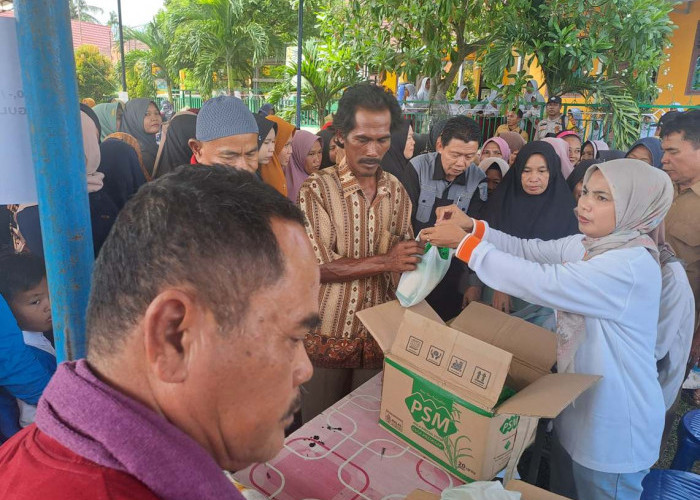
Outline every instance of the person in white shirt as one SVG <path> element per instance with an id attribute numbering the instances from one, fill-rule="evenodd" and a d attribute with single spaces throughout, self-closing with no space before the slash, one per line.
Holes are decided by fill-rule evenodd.
<path id="1" fill-rule="evenodd" d="M 557 437 L 571 463 L 574 495 L 578 500 L 640 499 L 642 479 L 658 458 L 664 422 L 665 406 L 661 388 L 657 379 L 655 352 L 662 281 L 658 247 L 647 234 L 661 223 L 672 203 L 673 187 L 667 175 L 640 160 L 622 159 L 591 166 L 584 177 L 583 192 L 578 204 L 577 215 L 582 234 L 551 241 L 519 239 L 489 228 L 485 222 L 472 219 L 453 207 L 440 208 L 437 226 L 422 231 L 421 238 L 441 247 L 457 248 L 456 256 L 467 263 L 485 284 L 509 294 L 557 310 L 557 371 L 602 375 L 600 382 L 577 398 L 553 423 Z"/>
<path id="2" fill-rule="evenodd" d="M 56 354 L 54 347 L 48 339 L 40 332 L 36 332 L 22 331 L 24 342 L 27 346 L 33 347 L 51 355 L 55 358 Z M 34 421 L 37 407 L 20 399 L 16 399 L 19 410 L 19 425 L 23 428 L 33 423 Z"/>
<path id="3" fill-rule="evenodd" d="M 674 251 L 665 241 L 664 223 L 649 235 L 658 244 L 662 275 L 662 290 L 655 355 L 657 362 L 658 379 L 662 389 L 666 410 L 670 410 L 676 400 L 685 376 L 686 366 L 689 357 L 694 331 L 694 321 L 695 301 L 683 263 L 675 255 Z"/>

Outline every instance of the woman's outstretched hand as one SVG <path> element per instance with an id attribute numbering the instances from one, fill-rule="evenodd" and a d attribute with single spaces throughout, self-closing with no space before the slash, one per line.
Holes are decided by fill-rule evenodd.
<path id="1" fill-rule="evenodd" d="M 448 224 L 456 225 L 460 227 L 465 231 L 471 231 L 474 225 L 472 218 L 465 214 L 458 206 L 453 204 L 448 206 L 440 207 L 436 208 L 436 226 Z"/>
<path id="2" fill-rule="evenodd" d="M 430 243 L 434 246 L 446 248 L 451 248 L 456 249 L 467 234 L 468 233 L 459 226 L 455 224 L 443 224 L 434 227 L 423 229 L 420 234 L 421 241 Z"/>

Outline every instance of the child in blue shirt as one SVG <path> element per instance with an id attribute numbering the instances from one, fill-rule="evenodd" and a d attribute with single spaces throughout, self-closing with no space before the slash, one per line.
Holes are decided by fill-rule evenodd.
<path id="1" fill-rule="evenodd" d="M 0 256 L 0 293 L 6 301 L 22 333 L 23 341 L 29 349 L 31 363 L 38 363 L 44 371 L 51 375 L 56 369 L 55 351 L 51 343 L 42 333 L 52 330 L 51 310 L 44 264 L 40 257 L 28 253 L 20 254 L 8 253 Z M 29 402 L 18 397 L 16 401 L 19 408 L 19 425 L 23 427 L 33 423 L 35 408 L 35 401 Z"/>

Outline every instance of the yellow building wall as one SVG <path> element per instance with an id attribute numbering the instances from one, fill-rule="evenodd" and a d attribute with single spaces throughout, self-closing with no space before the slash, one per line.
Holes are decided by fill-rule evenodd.
<path id="1" fill-rule="evenodd" d="M 660 67 L 656 85 L 662 90 L 655 103 L 659 104 L 669 104 L 677 102 L 683 105 L 700 105 L 700 95 L 686 94 L 688 78 L 691 68 L 691 58 L 698 25 L 700 18 L 700 1 L 685 1 L 677 6 L 670 15 L 671 20 L 678 26 L 671 36 L 671 47 L 665 51 L 670 59 Z M 689 13 L 684 12 L 690 6 Z"/>
<path id="2" fill-rule="evenodd" d="M 670 39 L 671 46 L 665 52 L 669 58 L 660 68 L 656 84 L 661 90 L 655 104 L 666 105 L 677 102 L 685 106 L 700 105 L 700 94 L 686 94 L 687 85 L 689 74 L 694 67 L 691 62 L 692 53 L 700 18 L 700 1 L 686 1 L 678 5 L 670 15 L 671 20 L 677 26 Z M 545 80 L 536 57 L 535 57 L 532 62 L 527 68 L 528 73 L 540 84 Z M 545 85 L 540 88 L 541 95 L 547 96 L 547 89 Z M 564 97 L 563 102 L 576 102 L 581 100 Z M 514 67 L 509 71 L 515 73 L 518 69 Z M 507 78 L 504 73 L 504 84 L 507 84 Z M 689 12 L 684 12 L 689 5 Z M 479 75 L 475 74 L 476 82 Z"/>

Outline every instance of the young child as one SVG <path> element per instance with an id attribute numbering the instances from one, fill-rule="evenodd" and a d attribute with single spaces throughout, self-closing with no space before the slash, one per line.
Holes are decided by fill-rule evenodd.
<path id="1" fill-rule="evenodd" d="M 23 334 L 24 343 L 29 346 L 36 361 L 46 370 L 52 373 L 56 370 L 56 362 L 55 351 L 51 343 L 42 333 L 52 330 L 51 310 L 44 264 L 40 257 L 27 253 L 19 254 L 10 253 L 0 256 L 0 293 L 8 304 Z M 20 413 L 19 418 L 21 427 L 25 427 L 33 422 L 36 406 L 17 398 Z"/>

